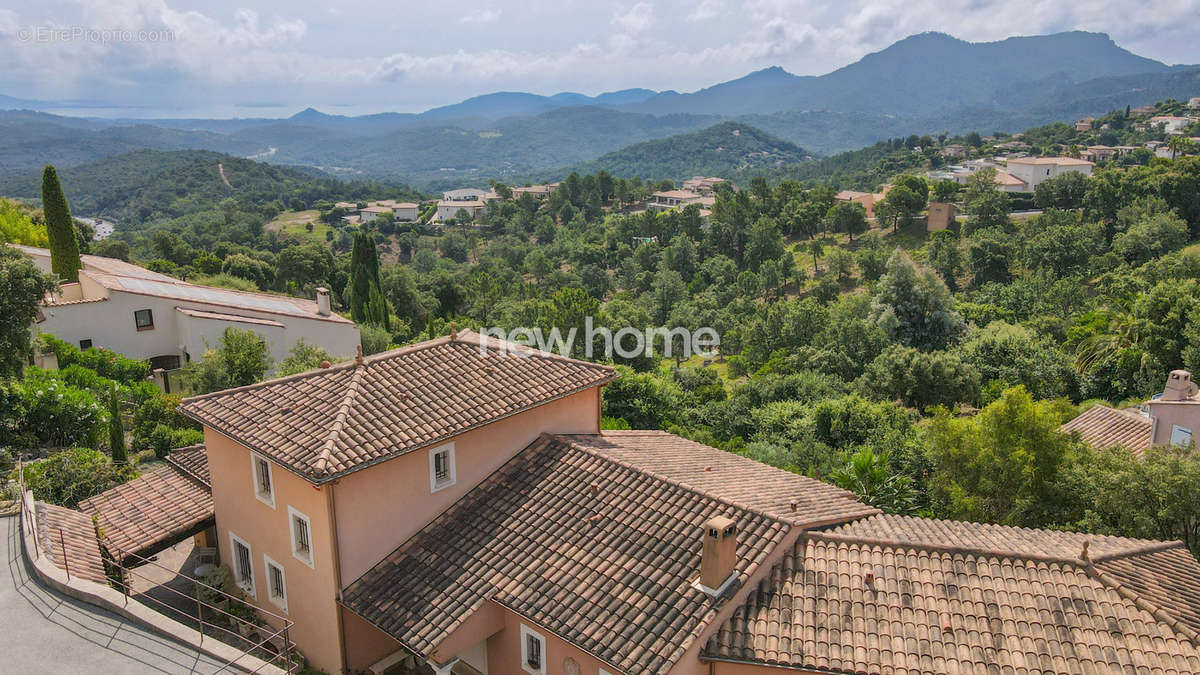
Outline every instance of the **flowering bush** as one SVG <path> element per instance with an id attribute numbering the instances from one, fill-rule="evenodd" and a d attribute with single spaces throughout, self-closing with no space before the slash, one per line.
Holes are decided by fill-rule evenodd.
<path id="1" fill-rule="evenodd" d="M 106 421 L 104 408 L 91 392 L 71 386 L 40 371 L 33 371 L 25 380 L 13 381 L 0 386 L 0 399 L 9 403 L 0 415 L 0 444 L 20 447 L 84 445 L 95 446 Z"/>

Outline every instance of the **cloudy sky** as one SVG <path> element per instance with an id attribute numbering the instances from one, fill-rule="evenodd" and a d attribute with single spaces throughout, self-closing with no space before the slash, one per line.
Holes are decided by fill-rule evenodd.
<path id="1" fill-rule="evenodd" d="M 231 114 L 281 116 L 309 105 L 332 112 L 417 111 L 491 91 L 580 92 L 591 94 L 629 87 L 690 91 L 774 64 L 798 74 L 823 74 L 911 34 L 935 29 L 973 42 L 1076 29 L 1110 33 L 1117 43 L 1136 53 L 1170 63 L 1200 63 L 1200 0 L 1077 0 L 845 0 L 836 3 L 805 0 L 680 0 L 609 2 L 570 0 L 453 0 L 449 2 L 361 0 L 275 0 L 268 2 L 241 0 L 0 0 L 0 95 L 47 100 L 72 100 L 194 112 L 233 110 Z"/>

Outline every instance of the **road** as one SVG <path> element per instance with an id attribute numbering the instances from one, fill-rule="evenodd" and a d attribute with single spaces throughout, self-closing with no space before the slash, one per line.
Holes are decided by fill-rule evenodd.
<path id="1" fill-rule="evenodd" d="M 157 673 L 176 674 L 217 672 L 220 667 L 216 661 L 188 647 L 155 635 L 119 616 L 45 588 L 35 582 L 21 552 L 19 519 L 15 516 L 0 517 L 0 548 L 6 568 L 0 576 L 0 657 L 2 672 L 28 674 L 85 675 L 115 675 Z"/>

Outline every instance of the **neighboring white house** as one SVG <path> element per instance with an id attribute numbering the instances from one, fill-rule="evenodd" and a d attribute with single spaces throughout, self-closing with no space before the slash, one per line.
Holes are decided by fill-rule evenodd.
<path id="1" fill-rule="evenodd" d="M 360 342 L 359 329 L 353 322 L 330 311 L 328 290 L 320 289 L 316 300 L 195 285 L 117 259 L 82 255 L 83 268 L 75 282 L 62 284 L 61 293 L 44 301 L 37 327 L 39 333 L 48 333 L 83 348 L 102 347 L 133 358 L 150 360 L 153 367 L 171 370 L 204 353 L 209 347 L 216 347 L 226 327 L 253 330 L 266 338 L 276 363 L 286 356 L 298 339 L 322 348 L 337 360 L 353 357 Z M 18 245 L 18 249 L 31 256 L 39 269 L 51 271 L 49 250 Z"/>
<path id="2" fill-rule="evenodd" d="M 1094 165 L 1091 161 L 1066 157 L 1026 157 L 1007 159 L 1007 173 L 1026 184 L 1022 191 L 1031 192 L 1044 181 L 1069 172 L 1077 172 L 1090 177 Z"/>
<path id="3" fill-rule="evenodd" d="M 366 223 L 372 221 L 385 214 L 392 214 L 393 210 L 388 207 L 372 205 L 359 210 L 360 218 L 360 222 Z"/>
<path id="4" fill-rule="evenodd" d="M 1180 134 L 1192 122 L 1192 118 L 1177 116 L 1156 116 L 1149 119 L 1150 125 L 1161 125 L 1165 133 L 1170 134 Z"/>
<path id="5" fill-rule="evenodd" d="M 443 192 L 443 201 L 482 201 L 489 193 L 484 190 L 472 188 L 464 188 L 453 190 Z"/>
<path id="6" fill-rule="evenodd" d="M 436 214 L 433 219 L 438 222 L 453 219 L 457 219 L 459 211 L 466 211 L 472 219 L 477 218 L 482 212 L 486 206 L 485 202 L 481 200 L 447 200 L 443 199 L 438 201 Z"/>

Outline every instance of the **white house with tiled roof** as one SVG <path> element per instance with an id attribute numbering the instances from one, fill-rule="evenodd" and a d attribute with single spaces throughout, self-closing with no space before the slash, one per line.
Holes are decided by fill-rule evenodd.
<path id="1" fill-rule="evenodd" d="M 117 259 L 82 255 L 82 267 L 75 281 L 63 283 L 60 294 L 45 299 L 37 327 L 39 332 L 48 333 L 83 348 L 102 347 L 133 358 L 150 360 L 153 367 L 171 371 L 216 345 L 227 326 L 255 332 L 266 338 L 274 360 L 281 360 L 299 339 L 324 349 L 337 359 L 353 357 L 360 341 L 358 328 L 352 321 L 330 311 L 328 290 L 318 289 L 316 300 L 191 284 Z M 17 245 L 46 273 L 51 270 L 49 250 Z"/>

